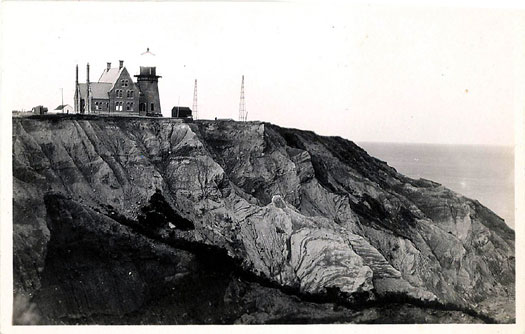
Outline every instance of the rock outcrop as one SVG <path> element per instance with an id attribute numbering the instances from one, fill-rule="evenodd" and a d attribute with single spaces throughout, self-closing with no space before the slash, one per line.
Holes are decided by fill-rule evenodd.
<path id="1" fill-rule="evenodd" d="M 424 322 L 514 322 L 514 233 L 503 220 L 475 200 L 468 199 L 432 181 L 409 179 L 349 141 L 338 137 L 323 137 L 310 132 L 283 128 L 262 122 L 204 121 L 185 123 L 170 119 L 71 117 L 13 118 L 14 234 L 14 294 L 24 297 L 25 303 L 38 310 L 39 323 L 163 323 Z"/>

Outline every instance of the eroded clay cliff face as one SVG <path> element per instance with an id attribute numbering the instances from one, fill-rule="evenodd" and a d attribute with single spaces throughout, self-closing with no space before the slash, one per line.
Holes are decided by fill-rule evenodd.
<path id="1" fill-rule="evenodd" d="M 407 178 L 347 140 L 255 122 L 202 121 L 187 124 L 170 119 L 68 118 L 13 119 L 14 229 L 14 272 L 15 294 L 25 296 L 37 306 L 41 323 L 130 323 L 132 319 L 150 323 L 391 322 L 433 322 L 514 321 L 514 232 L 490 210 L 433 182 Z M 395 317 L 390 310 L 397 301 L 400 313 Z"/>

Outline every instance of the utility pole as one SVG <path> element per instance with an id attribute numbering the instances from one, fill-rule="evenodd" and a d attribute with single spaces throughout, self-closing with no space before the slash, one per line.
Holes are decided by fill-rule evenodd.
<path id="1" fill-rule="evenodd" d="M 197 79 L 195 79 L 194 88 L 193 105 L 193 109 L 194 119 L 197 120 L 198 118 L 198 112 L 197 107 L 198 109 L 197 98 Z"/>
<path id="2" fill-rule="evenodd" d="M 239 107 L 239 121 L 244 122 L 247 120 L 247 115 L 245 103 L 244 86 L 244 75 L 242 75 L 241 91 Z"/>

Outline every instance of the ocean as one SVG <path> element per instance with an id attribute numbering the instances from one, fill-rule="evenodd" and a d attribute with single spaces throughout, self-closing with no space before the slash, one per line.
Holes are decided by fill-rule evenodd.
<path id="1" fill-rule="evenodd" d="M 496 146 L 450 145 L 427 144 L 374 143 L 369 142 L 356 143 L 371 155 L 386 162 L 400 173 L 415 179 L 423 178 L 435 181 L 454 191 L 472 199 L 475 199 L 504 219 L 507 224 L 514 229 L 515 224 L 514 191 L 514 147 Z"/>

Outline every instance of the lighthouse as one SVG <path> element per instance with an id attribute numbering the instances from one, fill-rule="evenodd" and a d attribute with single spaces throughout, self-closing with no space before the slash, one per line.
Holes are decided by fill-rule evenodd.
<path id="1" fill-rule="evenodd" d="M 161 114 L 161 110 L 158 86 L 158 79 L 162 77 L 156 74 L 155 55 L 147 48 L 146 52 L 142 53 L 140 63 L 141 61 L 140 71 L 138 75 L 135 75 L 140 92 L 139 99 L 139 114 L 143 116 L 150 115 Z"/>

